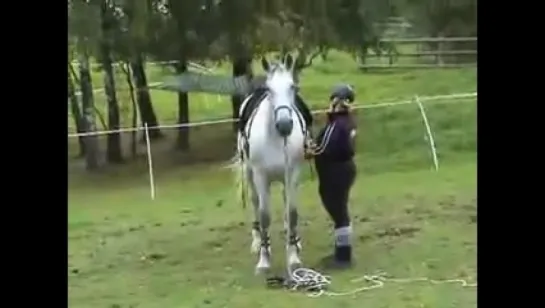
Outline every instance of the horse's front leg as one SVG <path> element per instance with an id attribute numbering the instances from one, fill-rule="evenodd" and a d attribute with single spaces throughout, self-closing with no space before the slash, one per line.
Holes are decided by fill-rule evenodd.
<path id="1" fill-rule="evenodd" d="M 260 225 L 259 220 L 260 222 L 259 198 L 258 194 L 255 187 L 256 187 L 254 183 L 251 170 L 247 172 L 250 185 L 251 195 L 251 200 L 254 212 L 254 220 L 252 224 L 252 228 L 251 233 L 252 237 L 251 250 L 252 253 L 257 254 L 260 252 L 261 242 Z"/>
<path id="2" fill-rule="evenodd" d="M 298 222 L 297 197 L 298 185 L 299 169 L 295 168 L 291 173 L 288 183 L 284 183 L 284 192 L 285 190 L 284 198 L 286 214 L 287 228 L 286 236 L 287 234 L 286 254 L 288 269 L 291 271 L 296 268 L 301 266 L 302 263 L 299 255 L 302 248 L 300 239 L 297 228 L 298 226 Z"/>
<path id="3" fill-rule="evenodd" d="M 259 249 L 259 258 L 256 267 L 256 274 L 262 273 L 268 271 L 271 265 L 270 258 L 271 254 L 269 229 L 271 220 L 270 213 L 269 197 L 270 191 L 270 183 L 267 177 L 260 170 L 254 169 L 253 172 L 253 181 L 258 199 L 259 227 L 260 239 L 261 245 Z"/>

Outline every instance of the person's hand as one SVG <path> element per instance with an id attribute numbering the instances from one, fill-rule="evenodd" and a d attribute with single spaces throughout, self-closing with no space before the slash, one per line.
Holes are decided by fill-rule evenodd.
<path id="1" fill-rule="evenodd" d="M 306 145 L 305 149 L 304 150 L 304 158 L 306 159 L 310 159 L 314 157 L 315 155 L 316 150 L 317 146 L 313 140 L 309 140 Z"/>
<path id="2" fill-rule="evenodd" d="M 328 112 L 331 113 L 335 111 L 335 108 L 338 103 L 339 103 L 339 99 L 336 97 L 334 97 L 330 102 Z"/>
<path id="3" fill-rule="evenodd" d="M 349 101 L 344 99 L 341 99 L 336 97 L 331 100 L 328 112 L 331 113 L 344 109 L 348 111 L 349 112 L 351 111 L 351 107 Z"/>
<path id="4" fill-rule="evenodd" d="M 346 100 L 345 100 L 343 104 L 344 108 L 347 108 L 345 109 L 349 112 L 352 112 L 352 107 L 350 103 Z"/>

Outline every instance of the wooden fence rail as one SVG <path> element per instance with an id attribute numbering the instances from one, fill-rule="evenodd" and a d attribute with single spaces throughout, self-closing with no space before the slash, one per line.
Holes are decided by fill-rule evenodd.
<path id="1" fill-rule="evenodd" d="M 391 45 L 386 48 L 381 55 L 374 53 L 367 54 L 365 58 L 383 58 L 388 59 L 388 64 L 372 63 L 360 63 L 359 68 L 363 70 L 374 69 L 403 69 L 436 68 L 458 68 L 475 66 L 477 63 L 446 63 L 445 58 L 456 56 L 475 56 L 478 54 L 477 50 L 446 50 L 444 44 L 454 42 L 477 42 L 477 37 L 434 37 L 430 38 L 388 38 L 380 40 Z M 405 52 L 397 50 L 396 45 L 412 44 L 422 46 L 431 43 L 436 43 L 436 50 L 420 50 Z M 399 58 L 430 58 L 435 63 L 396 63 Z"/>
<path id="2" fill-rule="evenodd" d="M 400 44 L 428 43 L 436 42 L 440 43 L 449 42 L 476 42 L 478 37 L 423 37 L 421 38 L 385 38 L 380 40 L 383 42 L 388 42 Z"/>

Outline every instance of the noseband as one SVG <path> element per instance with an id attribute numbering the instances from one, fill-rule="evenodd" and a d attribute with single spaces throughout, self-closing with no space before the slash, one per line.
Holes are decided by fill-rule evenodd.
<path id="1" fill-rule="evenodd" d="M 274 116 L 276 120 L 277 116 L 277 115 L 280 110 L 284 110 L 284 109 L 288 110 L 290 117 L 292 117 L 293 110 L 294 109 L 289 106 L 279 106 L 274 109 Z"/>

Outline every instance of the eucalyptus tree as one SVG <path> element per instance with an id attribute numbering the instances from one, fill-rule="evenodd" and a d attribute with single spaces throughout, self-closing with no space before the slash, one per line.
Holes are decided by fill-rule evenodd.
<path id="1" fill-rule="evenodd" d="M 114 44 L 114 51 L 117 58 L 128 63 L 136 88 L 136 104 L 138 108 L 141 122 L 153 128 L 149 133 L 150 140 L 154 140 L 163 136 L 159 128 L 159 121 L 153 106 L 149 88 L 148 80 L 145 68 L 145 58 L 149 51 L 148 47 L 158 30 L 154 28 L 154 19 L 158 18 L 156 10 L 154 8 L 158 2 L 154 0 L 117 0 L 116 8 L 118 23 Z"/>
<path id="2" fill-rule="evenodd" d="M 119 106 L 116 94 L 116 88 L 112 57 L 112 51 L 115 37 L 115 33 L 118 29 L 118 20 L 115 15 L 115 4 L 109 0 L 100 0 L 100 28 L 101 32 L 99 44 L 100 53 L 99 57 L 103 72 L 104 78 L 104 86 L 107 103 L 108 115 L 108 127 L 111 132 L 107 136 L 107 153 L 106 157 L 108 162 L 113 163 L 119 163 L 123 161 L 121 149 L 120 116 Z"/>
<path id="3" fill-rule="evenodd" d="M 394 9 L 391 0 L 327 0 L 326 5 L 330 24 L 334 29 L 337 39 L 337 46 L 341 49 L 356 54 L 360 57 L 361 62 L 365 63 L 367 53 L 369 49 L 373 49 L 377 53 L 381 54 L 382 48 L 380 41 L 382 33 L 375 25 L 385 21 L 392 13 Z"/>
<path id="4" fill-rule="evenodd" d="M 74 83 L 74 78 L 75 74 L 73 68 L 69 62 L 68 64 L 68 72 L 67 76 L 68 84 L 68 101 L 70 108 L 71 114 L 74 121 L 75 126 L 77 134 L 81 134 L 85 132 L 84 127 L 83 118 L 78 97 L 76 94 L 76 87 Z M 78 157 L 83 157 L 85 154 L 85 146 L 84 137 L 78 135 L 79 151 Z"/>
<path id="5" fill-rule="evenodd" d="M 330 23 L 328 13 L 328 0 L 307 0 L 297 1 L 293 0 L 283 2 L 285 6 L 284 12 L 281 16 L 281 24 L 285 25 L 289 25 L 293 37 L 291 38 L 292 46 L 288 49 L 297 51 L 296 75 L 299 75 L 303 70 L 311 65 L 316 56 L 321 55 L 325 57 L 328 49 L 333 46 L 336 39 L 334 29 Z"/>
<path id="6" fill-rule="evenodd" d="M 434 37 L 439 35 L 450 36 L 473 36 L 477 34 L 477 0 L 472 0 L 391 0 L 395 1 L 403 15 L 409 19 L 413 25 L 421 34 Z"/>
<path id="7" fill-rule="evenodd" d="M 96 125 L 94 107 L 94 100 L 90 70 L 90 54 L 94 53 L 98 36 L 97 30 L 99 27 L 99 9 L 89 1 L 81 0 L 73 0 L 68 3 L 69 37 L 69 43 L 71 43 L 74 49 L 79 67 L 79 75 L 82 105 L 82 121 L 83 131 L 87 133 L 91 133 L 96 131 Z M 99 147 L 97 135 L 84 136 L 86 166 L 88 170 L 96 170 L 99 166 Z"/>
<path id="8" fill-rule="evenodd" d="M 223 0 L 215 2 L 219 13 L 219 22 L 222 26 L 222 35 L 224 36 L 225 48 L 232 65 L 232 78 L 245 77 L 249 80 L 253 79 L 252 61 L 255 53 L 256 42 L 256 34 L 255 30 L 261 17 L 263 1 L 255 0 Z M 238 112 L 244 98 L 242 95 L 233 95 L 231 99 L 232 115 L 233 119 L 238 118 Z M 236 132 L 236 123 L 234 123 L 233 128 Z"/>
<path id="9" fill-rule="evenodd" d="M 170 44 L 172 45 L 170 49 L 176 60 L 174 64 L 174 68 L 177 75 L 183 74 L 188 71 L 188 62 L 195 53 L 195 49 L 198 39 L 194 26 L 198 17 L 198 14 L 201 8 L 200 1 L 190 0 L 178 1 L 180 0 L 167 0 L 165 8 L 165 16 L 164 23 L 168 30 L 165 34 L 168 36 L 162 38 L 171 37 Z M 189 123 L 189 100 L 188 93 L 184 92 L 178 92 L 178 124 L 183 125 Z M 189 129 L 186 125 L 179 128 L 176 143 L 176 148 L 183 151 L 188 150 L 190 146 L 189 137 Z"/>

